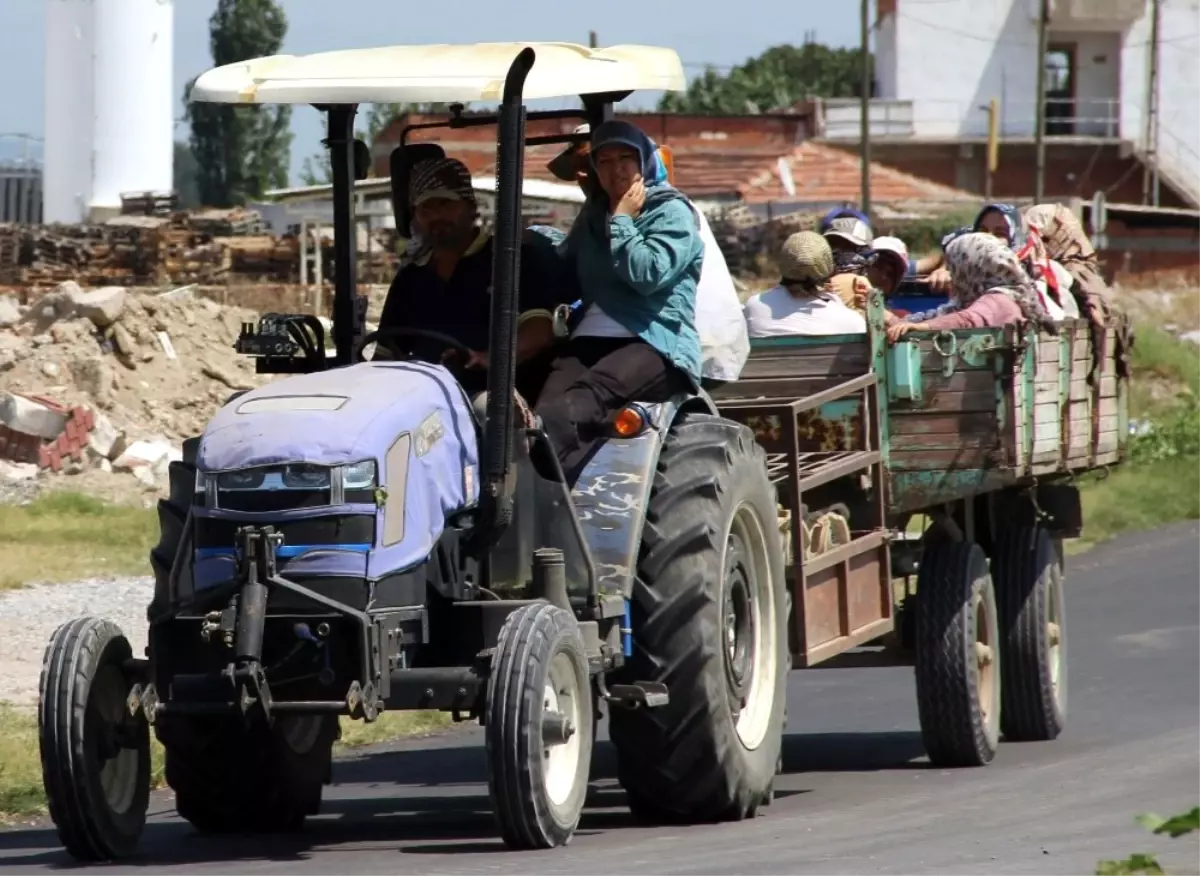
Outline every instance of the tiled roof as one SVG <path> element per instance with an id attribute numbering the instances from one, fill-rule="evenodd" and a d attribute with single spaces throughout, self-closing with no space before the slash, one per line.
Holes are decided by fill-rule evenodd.
<path id="1" fill-rule="evenodd" d="M 859 200 L 860 164 L 856 154 L 809 140 L 793 146 L 790 119 L 761 119 L 647 116 L 641 126 L 673 149 L 677 187 L 696 198 L 726 197 L 752 203 L 833 203 Z M 880 204 L 916 201 L 977 201 L 975 195 L 874 163 L 871 170 L 872 202 Z M 492 175 L 495 163 L 495 128 L 485 127 L 461 129 L 418 129 L 411 132 L 410 141 L 437 140 L 449 155 L 464 162 L 473 175 Z M 534 180 L 555 180 L 545 166 L 564 146 L 560 144 L 527 147 L 524 178 Z M 527 127 L 527 136 L 569 132 L 575 123 L 568 120 L 538 120 Z M 779 177 L 778 161 L 782 155 L 790 168 L 797 192 L 789 196 Z M 387 157 L 391 145 L 383 138 L 383 148 L 376 154 L 377 174 L 387 176 Z M 676 130 L 666 137 L 655 128 L 670 123 Z"/>
<path id="2" fill-rule="evenodd" d="M 737 188 L 746 203 L 761 203 L 773 201 L 827 203 L 858 200 L 861 180 L 861 161 L 856 155 L 837 148 L 806 140 L 784 157 L 794 181 L 795 195 L 791 195 L 784 189 L 775 159 Z M 871 201 L 875 203 L 914 201 L 978 201 L 978 196 L 873 162 L 870 167 Z"/>

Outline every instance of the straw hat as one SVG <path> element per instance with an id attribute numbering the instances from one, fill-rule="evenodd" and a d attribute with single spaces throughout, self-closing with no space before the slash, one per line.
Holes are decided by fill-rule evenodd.
<path id="1" fill-rule="evenodd" d="M 835 265 L 832 251 L 828 242 L 822 235 L 812 231 L 803 231 L 790 235 L 782 246 L 779 258 L 780 274 L 785 283 L 791 282 L 809 284 L 819 284 L 825 282 L 833 273 Z"/>

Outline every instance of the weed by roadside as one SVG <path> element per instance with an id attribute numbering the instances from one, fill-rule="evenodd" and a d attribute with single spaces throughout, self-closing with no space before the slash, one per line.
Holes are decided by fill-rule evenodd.
<path id="1" fill-rule="evenodd" d="M 0 553 L 4 558 L 0 574 L 0 590 L 16 588 L 35 581 L 53 582 L 107 575 L 148 574 L 148 552 L 157 539 L 157 519 L 154 511 L 132 506 L 114 505 L 79 493 L 55 492 L 39 497 L 27 505 L 0 505 Z"/>

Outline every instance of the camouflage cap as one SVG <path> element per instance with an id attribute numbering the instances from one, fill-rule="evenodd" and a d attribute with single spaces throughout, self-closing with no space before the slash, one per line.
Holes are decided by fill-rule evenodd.
<path id="1" fill-rule="evenodd" d="M 812 231 L 803 231 L 790 235 L 782 246 L 779 258 L 780 273 L 784 282 L 809 283 L 821 283 L 827 280 L 833 273 L 835 265 L 831 248 L 827 240 L 821 235 Z"/>

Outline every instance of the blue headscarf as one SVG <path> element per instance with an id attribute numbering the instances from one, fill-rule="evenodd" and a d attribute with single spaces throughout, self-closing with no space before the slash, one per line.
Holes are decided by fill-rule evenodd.
<path id="1" fill-rule="evenodd" d="M 618 145 L 626 146 L 637 152 L 641 161 L 641 173 L 646 191 L 645 208 L 672 199 L 686 199 L 685 195 L 668 182 L 667 169 L 657 154 L 658 146 L 651 138 L 631 123 L 620 120 L 611 120 L 602 124 L 592 133 L 590 157 L 594 173 L 596 155 L 603 146 Z M 607 212 L 609 207 L 608 196 L 598 184 L 588 200 L 588 221 L 592 223 L 594 230 L 603 236 L 607 236 Z"/>
<path id="2" fill-rule="evenodd" d="M 1009 247 L 1015 251 L 1019 251 L 1026 244 L 1028 237 L 1028 229 L 1020 210 L 1013 205 L 1005 203 L 993 203 L 984 206 L 978 215 L 971 230 L 977 232 L 981 230 L 984 217 L 989 213 L 994 212 L 998 213 L 1004 218 L 1009 230 L 1007 240 Z"/>

